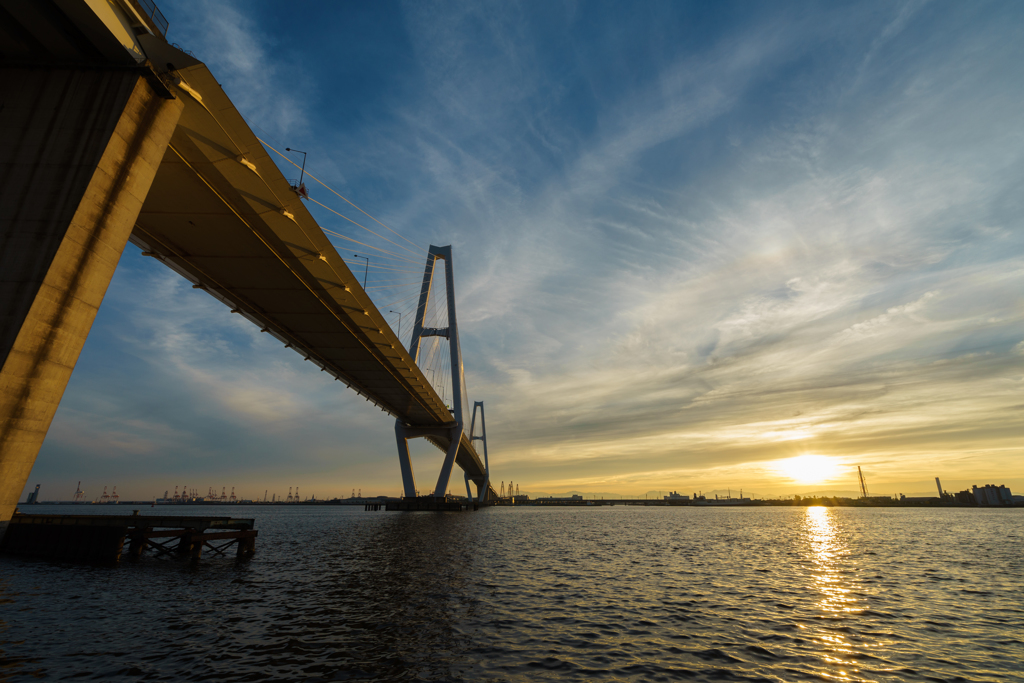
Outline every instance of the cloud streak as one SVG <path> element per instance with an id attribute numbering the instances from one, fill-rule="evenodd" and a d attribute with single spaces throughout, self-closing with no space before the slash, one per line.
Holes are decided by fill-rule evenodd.
<path id="1" fill-rule="evenodd" d="M 645 15 L 610 6 L 403 5 L 396 15 L 324 3 L 306 41 L 284 11 L 271 4 L 189 4 L 172 25 L 218 76 L 247 118 L 315 152 L 310 162 L 366 209 L 417 243 L 454 244 L 461 334 L 472 399 L 487 401 L 491 457 L 499 474 L 541 490 L 741 487 L 785 491 L 773 460 L 817 452 L 870 468 L 875 481 L 896 487 L 939 474 L 952 486 L 978 476 L 1012 484 L 1019 452 L 1024 311 L 1022 303 L 1024 137 L 1018 128 L 1021 106 L 1019 8 L 915 3 L 749 8 L 699 21 L 686 4 L 652 6 Z M 370 453 L 392 462 L 388 420 L 326 390 L 295 359 L 282 357 L 250 326 L 189 302 L 169 278 L 138 272 L 123 282 L 152 293 L 153 315 L 114 288 L 110 326 L 87 346 L 100 359 L 122 352 L 174 379 L 177 395 L 203 417 L 171 421 L 160 406 L 118 422 L 121 403 L 97 390 L 71 389 L 53 429 L 64 440 L 88 421 L 109 452 L 164 454 L 212 443 L 225 463 L 252 447 L 268 471 L 278 471 L 269 451 L 295 443 L 293 461 L 310 472 L 327 461 L 329 424 L 338 419 L 360 455 L 337 461 L 338 482 L 350 475 L 383 487 L 398 468 L 374 466 Z M 146 403 L 143 386 L 124 390 L 128 402 Z"/>

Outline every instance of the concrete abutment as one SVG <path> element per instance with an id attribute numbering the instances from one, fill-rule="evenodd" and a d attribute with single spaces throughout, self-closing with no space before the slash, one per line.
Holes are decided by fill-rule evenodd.
<path id="1" fill-rule="evenodd" d="M 0 536 L 12 515 L 106 291 L 181 114 L 183 103 L 157 94 L 140 70 L 120 68 L 4 68 L 0 68 Z"/>

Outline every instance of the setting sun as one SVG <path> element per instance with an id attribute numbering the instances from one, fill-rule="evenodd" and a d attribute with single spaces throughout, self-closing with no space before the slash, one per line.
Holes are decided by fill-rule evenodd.
<path id="1" fill-rule="evenodd" d="M 815 484 L 825 482 L 839 475 L 843 469 L 842 465 L 833 457 L 819 455 L 804 455 L 777 461 L 776 466 L 779 473 L 801 484 Z"/>

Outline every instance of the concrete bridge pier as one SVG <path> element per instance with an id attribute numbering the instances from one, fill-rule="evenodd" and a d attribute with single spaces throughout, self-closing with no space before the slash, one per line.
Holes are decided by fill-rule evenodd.
<path id="1" fill-rule="evenodd" d="M 6 529 L 116 267 L 182 111 L 183 105 L 155 81 L 151 71 L 134 68 L 65 68 L 0 67 L 0 537 Z"/>
<path id="2" fill-rule="evenodd" d="M 431 437 L 438 440 L 434 443 L 448 442 L 446 453 L 433 494 L 434 497 L 441 498 L 445 497 L 453 468 L 460 446 L 463 433 L 462 428 L 457 425 L 446 427 L 414 427 L 403 425 L 400 421 L 396 421 L 395 430 L 405 497 L 411 498 L 416 497 L 416 488 L 408 444 L 409 438 Z"/>

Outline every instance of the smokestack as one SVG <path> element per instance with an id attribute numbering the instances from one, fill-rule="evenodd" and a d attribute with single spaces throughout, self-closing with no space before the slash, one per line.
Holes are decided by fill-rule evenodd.
<path id="1" fill-rule="evenodd" d="M 943 496 L 943 493 L 939 477 L 935 477 L 935 480 L 938 491 L 938 493 L 940 500 Z"/>

